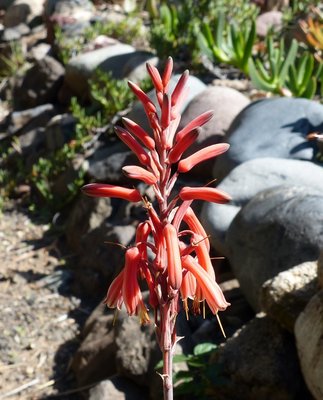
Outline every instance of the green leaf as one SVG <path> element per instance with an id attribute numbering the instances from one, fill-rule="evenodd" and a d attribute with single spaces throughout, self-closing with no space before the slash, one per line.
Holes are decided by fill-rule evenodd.
<path id="1" fill-rule="evenodd" d="M 216 23 L 216 38 L 215 36 L 216 45 L 220 48 L 221 48 L 225 31 L 225 16 L 223 12 L 220 12 Z"/>
<path id="2" fill-rule="evenodd" d="M 202 355 L 209 353 L 217 348 L 217 346 L 213 343 L 205 342 L 207 343 L 202 343 L 195 346 L 193 352 L 195 356 Z"/>
<path id="3" fill-rule="evenodd" d="M 306 98 L 311 99 L 314 97 L 316 90 L 317 85 L 317 81 L 316 81 L 315 77 L 312 77 L 312 78 L 309 82 L 306 89 L 304 91 L 301 96 L 302 97 Z"/>
<path id="4" fill-rule="evenodd" d="M 294 63 L 297 53 L 298 47 L 298 43 L 294 38 L 291 45 L 291 46 L 286 57 L 279 75 L 279 79 L 281 86 L 283 86 L 287 78 L 287 76 L 290 65 Z"/>
<path id="5" fill-rule="evenodd" d="M 253 81 L 254 86 L 261 90 L 272 91 L 275 89 L 275 86 L 267 82 L 261 77 L 256 68 L 253 60 L 250 58 L 248 63 L 249 73 L 252 83 Z"/>
<path id="6" fill-rule="evenodd" d="M 243 57 L 241 61 L 241 65 L 243 69 L 243 70 L 247 75 L 248 71 L 248 61 L 250 58 L 252 54 L 252 49 L 255 41 L 256 35 L 256 30 L 255 21 L 252 21 L 251 27 L 248 36 L 247 41 L 245 45 L 244 53 Z"/>

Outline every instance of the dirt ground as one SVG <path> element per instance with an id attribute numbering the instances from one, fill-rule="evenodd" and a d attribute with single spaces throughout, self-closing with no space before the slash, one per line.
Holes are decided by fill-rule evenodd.
<path id="1" fill-rule="evenodd" d="M 62 254 L 58 245 L 59 237 L 50 233 L 49 226 L 33 221 L 25 214 L 12 208 L 3 211 L 0 217 L 0 305 L 1 309 L 0 318 L 0 399 L 21 399 L 28 400 L 57 398 L 74 400 L 83 398 L 75 383 L 69 367 L 72 355 L 78 346 L 78 336 L 81 325 L 92 310 L 82 307 L 82 300 L 71 295 L 72 272 L 68 266 L 69 254 Z"/>

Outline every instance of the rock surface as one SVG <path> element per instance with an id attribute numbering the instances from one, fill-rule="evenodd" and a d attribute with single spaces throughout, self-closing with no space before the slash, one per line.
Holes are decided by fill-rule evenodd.
<path id="1" fill-rule="evenodd" d="M 84 98 L 88 95 L 88 80 L 94 73 L 97 68 L 105 72 L 110 72 L 115 79 L 122 78 L 122 72 L 124 64 L 128 61 L 131 55 L 135 50 L 132 46 L 116 42 L 115 44 L 81 54 L 74 57 L 70 60 L 66 67 L 65 84 L 77 95 Z"/>
<path id="2" fill-rule="evenodd" d="M 317 151 L 317 144 L 306 141 L 306 135 L 315 131 L 319 131 L 323 129 L 323 106 L 314 101 L 297 98 L 275 98 L 257 101 L 252 103 L 241 112 L 233 122 L 224 140 L 231 144 L 230 150 L 219 158 L 215 164 L 214 171 L 214 176 L 220 179 L 224 178 L 233 168 L 248 160 L 265 157 L 286 158 L 305 160 L 312 161 Z"/>
<path id="3" fill-rule="evenodd" d="M 262 315 L 258 316 L 236 333 L 233 337 L 229 339 L 215 352 L 212 360 L 219 369 L 219 375 L 215 379 L 216 398 L 220 400 L 273 400 L 302 400 L 309 399 L 298 364 L 296 349 L 292 336 L 269 318 Z"/>
<path id="4" fill-rule="evenodd" d="M 322 192 L 304 187 L 288 186 L 280 186 L 261 192 L 242 208 L 233 221 L 228 231 L 227 242 L 229 253 L 229 259 L 234 272 L 248 301 L 255 310 L 259 310 L 259 291 L 263 283 L 279 273 L 303 262 L 318 260 L 319 250 L 323 244 L 323 197 Z"/>
<path id="5" fill-rule="evenodd" d="M 203 203 L 201 215 L 201 219 L 207 233 L 211 235 L 210 239 L 213 246 L 216 250 L 225 255 L 229 254 L 225 242 L 226 233 L 233 219 L 243 206 L 261 191 L 273 187 L 285 184 L 302 186 L 316 188 L 323 193 L 323 170 L 322 166 L 316 165 L 311 162 L 296 160 L 269 158 L 261 158 L 247 161 L 232 170 L 229 174 L 217 187 L 226 192 L 232 197 L 232 201 L 228 204 L 223 205 L 211 203 Z"/>
<path id="6" fill-rule="evenodd" d="M 283 22 L 283 14 L 282 12 L 273 10 L 274 11 L 270 11 L 260 14 L 256 19 L 256 29 L 257 35 L 263 38 L 266 37 L 267 33 L 271 30 L 278 31 L 282 28 Z"/>
<path id="7" fill-rule="evenodd" d="M 318 261 L 318 281 L 319 285 L 323 290 L 323 249 L 321 249 L 320 254 Z"/>
<path id="8" fill-rule="evenodd" d="M 263 310 L 267 315 L 277 321 L 283 327 L 292 333 L 294 332 L 294 326 L 297 318 L 310 300 L 318 290 L 317 277 L 317 261 L 312 262 L 306 262 L 280 273 L 272 279 L 265 282 L 262 287 L 261 292 L 261 298 L 260 302 Z"/>
<path id="9" fill-rule="evenodd" d="M 132 382 L 125 378 L 117 375 L 101 382 L 90 390 L 89 400 L 106 400 L 110 399 L 117 400 L 144 400 L 148 398 L 144 391 Z"/>
<path id="10" fill-rule="evenodd" d="M 213 87 L 208 87 L 203 91 L 192 99 L 187 106 L 182 116 L 179 128 L 180 130 L 184 127 L 192 120 L 204 112 L 212 110 L 214 114 L 213 118 L 201 128 L 201 133 L 192 147 L 191 153 L 207 145 L 214 144 L 223 141 L 223 137 L 229 128 L 234 118 L 251 102 L 248 98 L 236 90 L 231 88 L 225 87 L 215 86 Z"/>
<path id="11" fill-rule="evenodd" d="M 57 94 L 59 89 L 62 84 L 65 71 L 64 67 L 60 63 L 50 56 L 46 56 L 40 60 L 35 60 L 35 64 L 26 72 L 24 76 L 17 80 L 13 91 L 14 107 L 17 110 L 35 107 L 47 103 L 55 103 L 57 99 Z"/>
<path id="12" fill-rule="evenodd" d="M 323 397 L 323 382 L 322 378 L 323 374 L 323 344 L 322 340 L 323 336 L 323 292 L 322 290 L 314 296 L 300 315 L 297 320 L 295 326 L 295 332 L 297 348 L 303 376 L 310 391 L 316 400 L 321 400 Z"/>

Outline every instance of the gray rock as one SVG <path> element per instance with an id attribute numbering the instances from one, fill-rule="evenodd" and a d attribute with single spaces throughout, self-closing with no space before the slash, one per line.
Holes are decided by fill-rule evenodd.
<path id="1" fill-rule="evenodd" d="M 53 104 L 44 104 L 31 109 L 27 109 L 20 111 L 12 112 L 10 116 L 9 126 L 8 130 L 10 135 L 18 135 L 25 132 L 38 127 L 44 127 L 53 116 L 55 110 Z"/>
<path id="2" fill-rule="evenodd" d="M 120 43 L 116 43 L 116 44 L 84 53 L 72 58 L 68 63 L 66 67 L 65 84 L 76 94 L 81 97 L 86 97 L 88 94 L 88 79 L 92 76 L 96 69 L 99 69 L 105 72 L 110 72 L 114 78 L 119 79 L 123 77 L 122 73 L 123 67 L 127 62 L 132 54 L 136 51 L 132 46 Z"/>
<path id="3" fill-rule="evenodd" d="M 256 19 L 256 29 L 257 35 L 263 38 L 266 37 L 267 33 L 271 30 L 272 30 L 276 32 L 281 30 L 283 22 L 283 14 L 282 12 L 273 10 L 274 11 L 270 11 L 260 14 Z"/>
<path id="4" fill-rule="evenodd" d="M 319 285 L 323 290 L 323 249 L 321 249 L 320 254 L 318 261 L 318 281 Z"/>
<path id="5" fill-rule="evenodd" d="M 88 0 L 45 0 L 44 5 L 44 12 L 45 16 L 49 17 L 54 14 L 65 15 L 76 18 L 80 18 L 83 14 L 91 12 L 90 13 L 91 18 L 95 10 L 94 6 L 92 2 Z"/>
<path id="6" fill-rule="evenodd" d="M 182 114 L 192 99 L 206 89 L 206 85 L 199 79 L 193 76 L 189 76 L 187 83 L 187 87 L 189 88 L 189 92 L 187 97 L 183 104 L 181 110 Z M 132 110 L 127 117 L 133 120 L 144 128 L 147 132 L 151 131 L 145 112 L 141 103 L 137 102 L 134 106 Z M 169 92 L 171 93 L 179 79 L 181 75 L 173 75 L 170 81 L 169 88 Z M 148 93 L 149 98 L 157 105 L 157 100 L 155 90 Z"/>
<path id="7" fill-rule="evenodd" d="M 211 361 L 219 371 L 214 380 L 214 384 L 212 388 L 215 392 L 217 400 L 273 400 L 302 400 L 309 399 L 302 377 L 298 363 L 297 355 L 293 337 L 276 323 L 266 316 L 259 315 L 236 333 L 215 351 Z"/>
<path id="8" fill-rule="evenodd" d="M 192 151 L 190 153 L 208 145 L 217 143 L 223 141 L 223 137 L 229 128 L 234 118 L 251 102 L 248 98 L 236 90 L 228 87 L 212 86 L 207 88 L 197 95 L 190 101 L 183 114 L 180 124 L 179 129 L 185 127 L 188 123 L 199 115 L 207 111 L 212 110 L 214 114 L 213 118 L 205 125 L 201 129 L 201 133 L 192 147 Z"/>
<path id="9" fill-rule="evenodd" d="M 241 112 L 234 120 L 224 140 L 231 144 L 230 150 L 218 159 L 214 167 L 214 176 L 222 180 L 233 168 L 248 160 L 263 157 L 285 158 L 307 160 L 312 161 L 318 149 L 316 142 L 310 142 L 306 140 L 306 135 L 315 131 L 321 131 L 323 128 L 323 106 L 316 102 L 311 100 L 296 98 L 276 98 L 262 100 L 252 103 Z"/>
<path id="10" fill-rule="evenodd" d="M 82 195 L 82 196 L 71 211 L 66 228 L 66 236 L 68 244 L 77 257 L 75 274 L 79 285 L 76 289 L 91 296 L 103 296 L 103 292 L 116 274 L 124 266 L 124 249 L 114 243 L 126 246 L 132 243 L 135 233 L 134 221 L 132 216 L 134 205 L 119 199 L 92 198 Z"/>
<path id="11" fill-rule="evenodd" d="M 116 373 L 115 355 L 117 350 L 115 342 L 114 315 L 114 310 L 110 310 L 101 302 L 91 314 L 85 324 L 81 334 L 81 344 L 74 356 L 71 365 L 79 386 L 83 386 L 103 380 Z M 118 315 L 118 319 L 128 318 L 126 313 L 122 311 Z"/>
<path id="12" fill-rule="evenodd" d="M 232 222 L 227 235 L 227 242 L 230 262 L 234 272 L 248 301 L 255 310 L 259 310 L 259 290 L 265 281 L 272 278 L 279 273 L 303 262 L 318 260 L 319 250 L 323 244 L 323 192 L 304 187 L 288 186 L 279 186 L 259 193 L 245 206 L 241 210 Z"/>
<path id="13" fill-rule="evenodd" d="M 270 158 L 260 158 L 245 162 L 234 169 L 228 175 L 217 187 L 231 195 L 232 200 L 229 204 L 223 205 L 211 203 L 203 203 L 201 215 L 202 222 L 206 230 L 211 236 L 210 240 L 214 248 L 222 254 L 227 255 L 228 253 L 225 242 L 226 233 L 233 219 L 243 206 L 259 192 L 266 189 L 284 184 L 305 186 L 315 188 L 323 192 L 323 168 L 310 162 L 305 161 Z"/>
<path id="14" fill-rule="evenodd" d="M 88 159 L 89 163 L 89 167 L 88 174 L 94 181 L 98 181 L 121 184 L 129 181 L 122 172 L 121 168 L 126 165 L 138 164 L 138 160 L 130 150 L 122 143 L 118 142 L 109 146 L 101 147 Z"/>
<path id="15" fill-rule="evenodd" d="M 308 388 L 316 400 L 321 400 L 323 397 L 323 382 L 322 378 L 323 374 L 323 343 L 322 339 L 323 335 L 323 292 L 322 290 L 314 296 L 300 315 L 297 320 L 295 326 L 295 331 L 296 343 L 302 372 Z"/>
<path id="16" fill-rule="evenodd" d="M 123 68 L 123 77 L 136 83 L 137 83 L 146 78 L 149 77 L 146 67 L 146 63 L 148 62 L 156 67 L 158 66 L 159 58 L 150 52 L 144 51 L 135 51 L 129 58 Z"/>
<path id="17" fill-rule="evenodd" d="M 147 394 L 141 389 L 136 385 L 128 379 L 117 375 L 101 382 L 90 390 L 89 396 L 89 400 L 106 400 L 110 399 L 117 400 L 142 400 L 147 399 Z"/>
<path id="18" fill-rule="evenodd" d="M 45 134 L 46 146 L 49 151 L 54 151 L 62 147 L 66 143 L 71 140 L 75 131 L 76 121 L 74 117 L 70 114 L 60 114 L 52 118 L 48 123 L 45 130 Z"/>
<path id="19" fill-rule="evenodd" d="M 3 32 L 2 37 L 2 41 L 7 41 L 9 42 L 20 39 L 22 35 L 23 36 L 27 35 L 30 33 L 30 29 L 25 23 L 21 23 L 16 26 L 11 28 L 6 28 Z"/>
<path id="20" fill-rule="evenodd" d="M 24 76 L 17 80 L 13 92 L 14 106 L 15 110 L 35 107 L 35 106 L 47 103 L 54 103 L 57 99 L 57 92 L 62 84 L 65 71 L 63 66 L 53 58 L 46 55 L 42 60 L 36 60 L 34 65 L 29 69 L 27 71 Z"/>
<path id="21" fill-rule="evenodd" d="M 128 378 L 140 385 L 147 386 L 149 385 L 150 377 L 156 373 L 154 369 L 160 355 L 159 349 L 156 340 L 155 331 L 152 323 L 151 324 L 140 326 L 138 317 L 130 317 L 122 320 L 117 320 L 116 326 L 115 341 L 117 347 L 116 358 L 116 365 L 118 374 Z"/>
<path id="22" fill-rule="evenodd" d="M 13 0 L 0 0 L 0 9 L 5 10 L 15 1 Z"/>
<path id="23" fill-rule="evenodd" d="M 297 318 L 309 301 L 318 290 L 317 277 L 317 261 L 306 262 L 280 273 L 272 279 L 265 282 L 261 288 L 260 301 L 263 311 L 270 317 L 277 321 L 283 327 L 292 333 L 294 332 L 294 326 Z"/>
<path id="24" fill-rule="evenodd" d="M 8 8 L 4 16 L 4 20 L 3 22 L 4 26 L 8 28 L 13 27 L 21 23 L 28 23 L 37 16 L 39 16 L 42 14 L 43 8 L 42 2 L 38 0 L 15 0 Z"/>

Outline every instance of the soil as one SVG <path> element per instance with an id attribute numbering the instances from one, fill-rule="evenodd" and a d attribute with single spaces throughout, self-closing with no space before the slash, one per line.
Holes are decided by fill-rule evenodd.
<path id="1" fill-rule="evenodd" d="M 71 286 L 73 282 L 73 274 L 68 264 L 71 254 L 62 254 L 59 244 L 60 237 L 50 232 L 49 225 L 40 223 L 14 207 L 4 210 L 0 218 L 0 306 L 2 311 L 0 315 L 0 399 L 21 399 L 28 400 L 57 398 L 74 400 L 83 398 L 80 389 L 72 389 L 77 387 L 70 369 L 71 359 L 79 344 L 78 339 L 81 326 L 90 313 L 91 309 L 83 306 L 83 300 L 72 295 Z"/>

